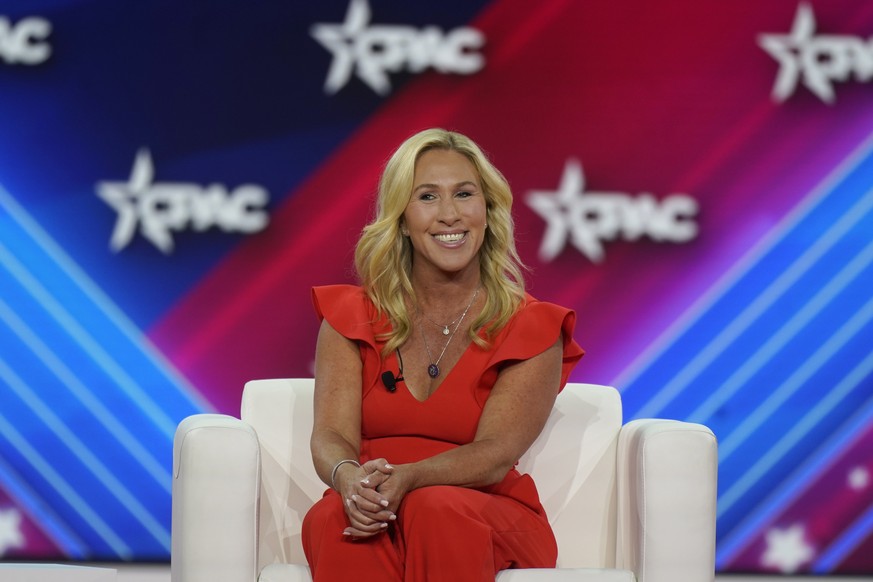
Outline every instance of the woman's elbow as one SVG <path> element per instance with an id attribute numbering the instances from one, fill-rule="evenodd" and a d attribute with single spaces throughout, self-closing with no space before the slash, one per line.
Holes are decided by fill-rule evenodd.
<path id="1" fill-rule="evenodd" d="M 488 486 L 497 484 L 504 480 L 507 474 L 515 467 L 517 460 L 515 459 L 506 459 L 495 462 L 490 468 L 484 477 L 485 483 Z"/>

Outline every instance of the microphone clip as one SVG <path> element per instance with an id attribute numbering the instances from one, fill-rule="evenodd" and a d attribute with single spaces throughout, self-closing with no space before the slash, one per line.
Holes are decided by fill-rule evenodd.
<path id="1" fill-rule="evenodd" d="M 399 367 L 399 375 L 395 376 L 392 371 L 386 371 L 381 374 L 381 379 L 385 387 L 389 393 L 394 393 L 397 388 L 397 383 L 404 381 L 403 374 L 403 363 L 401 354 L 399 348 L 396 350 Z"/>

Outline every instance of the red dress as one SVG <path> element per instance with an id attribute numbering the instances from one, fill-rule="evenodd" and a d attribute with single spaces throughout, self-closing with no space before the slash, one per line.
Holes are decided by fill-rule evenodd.
<path id="1" fill-rule="evenodd" d="M 508 568 L 554 567 L 557 553 L 554 537 L 531 478 L 512 469 L 500 483 L 484 489 L 445 486 L 421 488 L 408 493 L 387 533 L 355 541 L 341 534 L 348 524 L 339 494 L 331 490 L 308 512 L 303 524 L 303 545 L 315 582 L 358 580 L 449 580 L 453 582 L 493 580 L 497 571 Z M 377 318 L 375 309 L 362 289 L 348 284 L 313 288 L 313 300 L 319 319 L 325 319 L 343 336 L 359 343 L 363 367 L 363 381 L 361 462 L 380 457 L 397 464 L 414 462 L 473 441 L 483 407 L 503 365 L 537 356 L 553 345 L 561 332 L 564 338 L 561 389 L 566 383 L 570 372 L 584 353 L 572 338 L 576 315 L 570 310 L 528 296 L 524 305 L 492 340 L 488 350 L 471 343 L 434 393 L 425 401 L 416 400 L 401 381 L 394 392 L 387 391 L 380 377 L 385 370 L 400 375 L 396 353 L 381 359 L 382 342 L 375 337 L 389 325 L 385 318 Z"/>

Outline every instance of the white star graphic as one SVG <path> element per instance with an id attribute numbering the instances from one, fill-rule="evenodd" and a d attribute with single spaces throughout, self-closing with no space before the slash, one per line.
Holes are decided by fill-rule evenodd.
<path id="1" fill-rule="evenodd" d="M 539 258 L 544 262 L 548 262 L 555 258 L 565 247 L 569 238 L 576 248 L 594 262 L 603 261 L 604 252 L 603 247 L 598 238 L 585 223 L 586 213 L 584 193 L 585 180 L 581 164 L 577 160 L 569 159 L 566 163 L 559 187 L 554 191 L 535 190 L 528 193 L 525 202 L 546 221 L 547 227 L 539 249 Z"/>
<path id="2" fill-rule="evenodd" d="M 801 76 L 806 87 L 825 102 L 834 103 L 835 93 L 827 75 L 822 71 L 815 48 L 816 41 L 814 37 L 816 26 L 816 22 L 812 7 L 805 2 L 799 5 L 790 34 L 762 34 L 759 38 L 759 45 L 779 62 L 780 67 L 772 93 L 773 99 L 780 102 L 786 100 L 794 91 Z"/>
<path id="3" fill-rule="evenodd" d="M 143 148 L 138 151 L 128 182 L 103 181 L 98 184 L 97 191 L 98 195 L 114 209 L 118 214 L 115 227 L 110 242 L 111 249 L 116 252 L 125 247 L 135 235 L 138 219 L 138 211 L 137 200 L 148 191 L 152 184 L 154 175 L 154 166 L 148 149 Z M 152 231 L 144 234 L 166 253 L 171 251 L 173 247 L 173 240 L 162 231 Z"/>
<path id="4" fill-rule="evenodd" d="M 371 17 L 371 11 L 367 0 L 351 0 L 346 14 L 345 21 L 341 24 L 333 24 L 319 23 L 312 26 L 311 35 L 328 50 L 332 53 L 333 58 L 325 84 L 325 91 L 329 94 L 334 94 L 346 84 L 351 76 L 356 61 L 360 62 L 356 72 L 364 82 L 380 95 L 384 95 L 391 91 L 390 83 L 386 75 L 376 67 L 368 67 L 366 59 L 360 58 L 357 42 L 364 34 Z"/>
<path id="5" fill-rule="evenodd" d="M 784 573 L 794 573 L 804 564 L 810 561 L 814 557 L 815 549 L 805 540 L 805 528 L 798 523 L 786 529 L 772 528 L 766 535 L 766 550 L 761 559 L 761 564 L 767 567 L 773 567 Z"/>
<path id="6" fill-rule="evenodd" d="M 0 510 L 0 558 L 10 549 L 23 547 L 25 543 L 25 539 L 20 529 L 21 515 L 15 508 L 10 508 L 6 510 Z"/>

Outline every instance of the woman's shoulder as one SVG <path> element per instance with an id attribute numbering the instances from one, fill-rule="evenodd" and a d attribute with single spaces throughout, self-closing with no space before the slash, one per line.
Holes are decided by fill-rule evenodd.
<path id="1" fill-rule="evenodd" d="M 565 357 L 579 358 L 583 352 L 573 339 L 576 320 L 575 312 L 571 309 L 554 303 L 540 300 L 527 293 L 513 316 L 507 324 L 496 336 L 493 343 L 494 357 L 498 359 L 525 359 L 543 351 L 553 344 L 559 337 L 563 337 Z"/>
<path id="2" fill-rule="evenodd" d="M 524 298 L 519 306 L 510 322 L 514 324 L 519 323 L 534 323 L 552 321 L 561 322 L 569 315 L 575 316 L 574 311 L 572 309 L 553 303 L 541 300 L 526 292 Z"/>
<path id="3" fill-rule="evenodd" d="M 576 318 L 574 310 L 549 302 L 540 300 L 527 293 L 524 300 L 508 323 L 494 338 L 489 365 L 500 367 L 505 363 L 525 360 L 540 354 L 556 343 L 559 337 L 562 339 L 562 354 L 561 389 L 567 383 L 571 371 L 584 354 L 584 351 L 573 338 Z"/>
<path id="4" fill-rule="evenodd" d="M 321 307 L 330 307 L 339 304 L 344 304 L 351 301 L 356 306 L 372 304 L 361 286 L 348 284 L 332 284 L 312 287 L 312 296 L 313 302 L 317 311 Z"/>
<path id="5" fill-rule="evenodd" d="M 318 286 L 312 288 L 312 298 L 314 309 L 319 320 L 327 320 L 330 325 L 344 336 L 354 339 L 361 339 L 374 343 L 372 326 L 379 320 L 375 307 L 362 287 L 348 284 L 337 284 L 335 285 Z"/>

